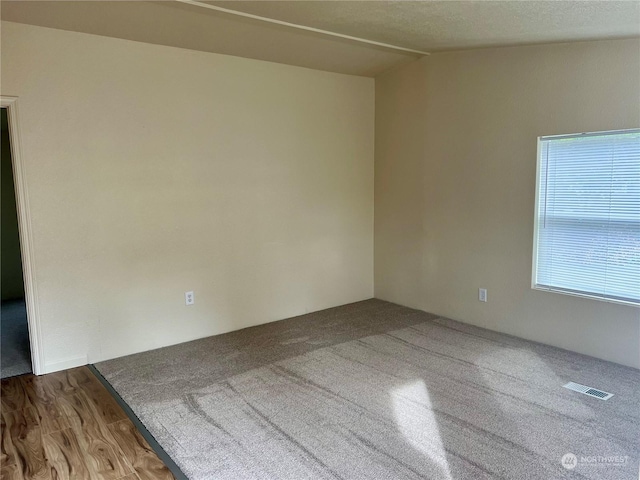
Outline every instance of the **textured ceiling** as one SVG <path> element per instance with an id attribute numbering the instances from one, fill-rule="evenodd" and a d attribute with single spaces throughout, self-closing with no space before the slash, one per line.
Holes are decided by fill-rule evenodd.
<path id="1" fill-rule="evenodd" d="M 266 1 L 210 2 L 206 3 L 275 19 L 425 51 L 474 48 L 488 46 L 556 42 L 640 36 L 640 1 L 496 1 L 488 0 L 466 1 Z M 232 55 L 355 75 L 374 76 L 392 67 L 417 58 L 409 54 L 236 16 L 169 0 L 157 2 L 135 1 L 4 1 L 0 3 L 3 20 L 191 49 Z"/>
<path id="2" fill-rule="evenodd" d="M 552 1 L 546 0 L 506 1 L 478 0 L 472 1 L 424 0 L 420 1 L 210 1 L 206 3 L 263 16 L 425 51 L 431 51 L 525 44 L 573 41 L 640 36 L 640 1 L 604 1 L 590 0 Z"/>

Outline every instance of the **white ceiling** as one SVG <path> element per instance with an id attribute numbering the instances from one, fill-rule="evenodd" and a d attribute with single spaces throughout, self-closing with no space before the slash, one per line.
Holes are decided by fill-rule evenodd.
<path id="1" fill-rule="evenodd" d="M 424 51 L 434 51 L 538 43 L 545 43 L 640 36 L 640 1 L 619 1 L 571 0 L 567 1 L 513 0 L 509 1 L 477 0 L 424 0 L 420 1 L 208 1 L 208 3 L 263 16 L 389 43 Z"/>
<path id="2" fill-rule="evenodd" d="M 423 51 L 434 51 L 526 44 L 632 37 L 640 37 L 640 0 L 630 1 L 549 1 L 527 0 L 496 1 L 490 0 L 460 1 L 445 0 L 403 1 L 265 1 L 218 1 L 206 3 L 270 18 Z M 374 76 L 389 68 L 414 59 L 414 55 L 263 22 L 169 0 L 159 2 L 125 1 L 14 1 L 2 0 L 1 19 L 11 21 L 204 51 L 227 54 L 356 75 Z"/>

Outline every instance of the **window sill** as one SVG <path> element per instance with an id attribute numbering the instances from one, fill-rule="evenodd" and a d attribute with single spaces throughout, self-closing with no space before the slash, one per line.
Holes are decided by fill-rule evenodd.
<path id="1" fill-rule="evenodd" d="M 623 305 L 640 308 L 640 301 L 636 301 L 620 299 L 610 298 L 582 292 L 563 289 L 555 287 L 551 287 L 533 284 L 531 289 L 535 290 L 554 293 L 576 297 L 586 298 L 603 302 Z"/>

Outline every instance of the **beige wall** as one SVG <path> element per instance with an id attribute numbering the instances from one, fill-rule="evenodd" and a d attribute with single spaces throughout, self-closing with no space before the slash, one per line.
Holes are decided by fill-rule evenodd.
<path id="1" fill-rule="evenodd" d="M 35 268 L 47 371 L 154 348 L 367 298 L 373 295 L 373 80 L 269 63 L 2 22 L 2 94 L 19 96 L 20 126 L 33 221 Z M 640 41 L 628 40 L 435 54 L 376 79 L 375 278 L 376 296 L 476 324 L 640 368 L 640 315 L 638 309 L 530 290 L 537 135 L 635 127 L 640 124 Z M 195 289 L 196 305 L 184 307 L 183 292 Z M 489 288 L 489 303 L 477 302 L 477 287 Z"/>
<path id="2" fill-rule="evenodd" d="M 150 349 L 368 298 L 373 295 L 373 175 L 374 80 L 226 56 L 2 22 L 2 94 L 18 96 L 24 162 L 32 215 L 35 265 L 46 367 L 48 371 Z M 183 294 L 194 289 L 197 304 L 185 308 Z"/>
<path id="3" fill-rule="evenodd" d="M 625 40 L 482 50 L 435 54 L 376 79 L 375 250 L 375 290 L 378 297 L 481 326 L 640 368 L 640 309 L 530 289 L 536 162 L 536 137 L 542 135 L 629 128 L 640 126 L 640 40 Z M 478 302 L 478 287 L 488 288 L 488 303 Z"/>

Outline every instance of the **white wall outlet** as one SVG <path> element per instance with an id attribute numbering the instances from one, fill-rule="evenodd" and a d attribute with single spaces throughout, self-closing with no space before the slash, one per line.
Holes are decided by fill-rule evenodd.
<path id="1" fill-rule="evenodd" d="M 487 302 L 487 289 L 480 288 L 479 291 L 479 301 L 483 302 Z"/>
<path id="2" fill-rule="evenodd" d="M 185 305 L 193 305 L 195 302 L 194 292 L 192 291 L 188 291 L 190 292 L 185 292 Z"/>

